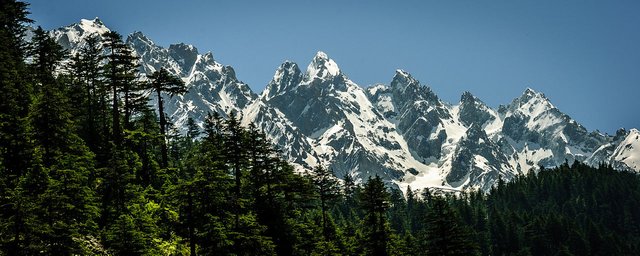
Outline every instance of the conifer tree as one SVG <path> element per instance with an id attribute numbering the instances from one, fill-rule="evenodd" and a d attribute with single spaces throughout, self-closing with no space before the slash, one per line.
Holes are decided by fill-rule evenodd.
<path id="1" fill-rule="evenodd" d="M 340 195 L 340 189 L 338 181 L 329 170 L 321 166 L 316 166 L 310 174 L 313 182 L 316 188 L 316 192 L 318 196 L 320 202 L 320 206 L 322 217 L 322 221 L 323 237 L 325 241 L 331 240 L 329 233 L 328 217 L 327 215 L 330 207 L 333 203 Z"/>
<path id="2" fill-rule="evenodd" d="M 361 209 L 365 212 L 364 227 L 366 234 L 365 242 L 366 244 L 367 255 L 389 255 L 388 246 L 390 239 L 390 232 L 387 221 L 386 213 L 389 208 L 389 194 L 381 178 L 376 175 L 375 178 L 369 178 L 365 184 L 362 192 L 360 196 Z"/>
<path id="3" fill-rule="evenodd" d="M 160 124 L 160 134 L 164 137 L 162 141 L 162 168 L 168 168 L 168 159 L 166 137 L 167 133 L 166 126 L 167 126 L 166 115 L 164 112 L 164 100 L 161 93 L 167 93 L 171 97 L 179 94 L 183 94 L 187 92 L 184 82 L 178 77 L 171 74 L 165 69 L 161 68 L 160 70 L 147 77 L 151 80 L 149 87 L 156 92 L 158 103 L 158 109 Z"/>
<path id="4" fill-rule="evenodd" d="M 156 124 L 157 117 L 151 108 L 142 111 L 134 123 L 135 130 L 128 132 L 127 140 L 131 143 L 135 151 L 140 158 L 141 166 L 139 171 L 136 175 L 136 178 L 143 187 L 152 186 L 155 188 L 160 188 L 161 186 L 159 178 L 157 173 L 159 168 L 157 158 L 156 159 L 158 149 L 162 143 L 162 137 Z"/>
<path id="5" fill-rule="evenodd" d="M 247 164 L 245 151 L 243 143 L 245 135 L 244 131 L 240 125 L 240 121 L 236 118 L 235 113 L 231 113 L 228 119 L 224 120 L 223 133 L 223 152 L 225 159 L 225 161 L 235 180 L 233 197 L 234 225 L 235 230 L 240 228 L 240 217 L 244 208 L 244 201 L 242 197 L 242 190 L 243 170 Z"/>
<path id="6" fill-rule="evenodd" d="M 89 235 L 91 230 L 95 231 L 94 220 L 97 215 L 95 196 L 91 188 L 90 174 L 93 170 L 93 155 L 75 132 L 75 126 L 71 118 L 69 100 L 65 95 L 68 90 L 54 75 L 58 62 L 62 60 L 63 52 L 61 47 L 40 28 L 35 31 L 32 50 L 34 60 L 33 64 L 36 83 L 40 88 L 30 117 L 32 123 L 35 142 L 42 154 L 42 168 L 46 169 L 48 176 L 44 192 L 41 196 L 40 206 L 44 211 L 42 229 L 42 238 L 49 246 L 44 250 L 56 254 L 65 254 L 82 253 L 81 246 L 78 242 L 85 235 Z"/>
<path id="7" fill-rule="evenodd" d="M 425 235 L 426 249 L 429 254 L 440 255 L 474 255 L 478 253 L 477 246 L 472 239 L 469 229 L 462 223 L 457 214 L 450 206 L 444 198 L 438 197 L 434 197 L 430 203 L 430 209 L 428 214 L 425 219 L 426 228 Z"/>
<path id="8" fill-rule="evenodd" d="M 24 78 L 28 77 L 24 63 L 25 45 L 23 41 L 26 23 L 32 22 L 28 17 L 27 4 L 19 1 L 9 0 L 0 2 L 0 97 L 3 97 L 0 101 L 0 254 L 13 255 L 27 254 L 25 250 L 29 242 L 25 235 L 30 212 L 36 206 L 35 202 L 31 200 L 21 184 L 25 181 L 27 174 L 41 174 L 30 133 L 30 123 L 28 118 L 32 97 L 32 85 Z"/>
<path id="9" fill-rule="evenodd" d="M 98 157 L 103 164 L 107 145 L 107 135 L 109 131 L 108 96 L 108 89 L 104 83 L 103 50 L 101 43 L 96 35 L 91 35 L 86 39 L 86 43 L 72 58 L 69 67 L 74 86 L 72 94 L 77 96 L 72 99 L 72 105 L 77 106 L 75 113 L 72 113 L 78 121 L 78 132 L 88 146 Z"/>
<path id="10" fill-rule="evenodd" d="M 109 53 L 106 57 L 108 62 L 105 68 L 105 75 L 107 82 L 111 88 L 112 100 L 111 111 L 112 109 L 112 141 L 117 147 L 122 144 L 124 135 L 123 128 L 127 130 L 133 130 L 132 117 L 136 112 L 146 108 L 147 101 L 146 97 L 142 97 L 139 91 L 142 87 L 138 81 L 136 81 L 138 69 L 137 60 L 132 51 L 122 40 L 122 36 L 113 30 L 104 34 L 104 46 L 108 49 Z M 122 111 L 119 105 L 122 103 Z M 121 114 L 123 115 L 121 120 Z"/>

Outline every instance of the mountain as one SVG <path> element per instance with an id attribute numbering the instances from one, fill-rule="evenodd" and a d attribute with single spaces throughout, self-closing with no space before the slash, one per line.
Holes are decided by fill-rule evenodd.
<path id="1" fill-rule="evenodd" d="M 430 87 L 423 85 L 405 70 L 396 70 L 389 84 L 378 84 L 365 88 L 352 81 L 333 59 L 323 52 L 318 52 L 304 71 L 294 62 L 286 61 L 280 65 L 262 93 L 256 94 L 247 85 L 237 78 L 233 68 L 216 62 L 211 52 L 201 54 L 196 47 L 183 43 L 173 44 L 166 48 L 156 44 L 141 32 L 135 32 L 128 36 L 126 42 L 140 58 L 141 79 L 162 67 L 183 79 L 188 88 L 188 93 L 171 98 L 166 95 L 166 110 L 176 126 L 184 131 L 187 118 L 192 117 L 201 125 L 207 113 L 216 112 L 224 116 L 233 111 L 240 114 L 244 125 L 252 124 L 261 129 L 281 149 L 283 157 L 292 163 L 301 172 L 321 164 L 331 169 L 338 178 L 352 173 L 359 181 L 378 174 L 391 186 L 406 188 L 440 187 L 446 189 L 478 188 L 487 191 L 500 179 L 508 180 L 542 166 L 553 167 L 565 162 L 582 161 L 591 165 L 610 164 L 621 170 L 640 171 L 640 133 L 635 128 L 628 131 L 622 129 L 612 136 L 588 130 L 555 107 L 544 94 L 528 88 L 510 103 L 493 109 L 469 92 L 464 92 L 459 102 L 454 104 L 442 101 Z M 98 35 L 110 30 L 97 18 L 50 31 L 51 35 L 64 47 L 73 53 L 82 46 L 89 35 Z M 158 100 L 151 96 L 151 105 Z"/>
<path id="2" fill-rule="evenodd" d="M 237 79 L 234 69 L 230 66 L 222 65 L 215 60 L 211 52 L 200 54 L 195 46 L 183 44 L 172 44 L 167 49 L 157 45 L 141 32 L 135 32 L 126 37 L 126 42 L 140 59 L 141 79 L 146 79 L 146 75 L 150 75 L 155 71 L 164 68 L 181 78 L 187 86 L 188 90 L 186 94 L 172 97 L 165 96 L 165 110 L 174 122 L 175 126 L 184 130 L 188 116 L 192 116 L 201 127 L 206 114 L 210 112 L 216 112 L 224 116 L 232 111 L 240 112 L 252 101 L 258 97 L 246 84 Z M 84 46 L 86 39 L 92 35 L 102 38 L 101 34 L 110 31 L 99 19 L 89 20 L 84 19 L 79 23 L 53 30 L 50 33 L 54 39 L 72 54 L 76 53 L 79 48 Z M 151 102 L 154 106 L 157 101 L 156 96 L 151 94 Z"/>

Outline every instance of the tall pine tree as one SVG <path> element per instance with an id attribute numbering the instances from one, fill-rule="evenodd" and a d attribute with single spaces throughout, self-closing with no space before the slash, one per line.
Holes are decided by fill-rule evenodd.
<path id="1" fill-rule="evenodd" d="M 168 158 L 166 137 L 167 133 L 167 127 L 166 115 L 164 112 L 164 104 L 163 93 L 165 93 L 172 97 L 178 94 L 182 94 L 187 92 L 184 82 L 178 77 L 171 74 L 165 69 L 161 68 L 160 70 L 147 77 L 151 80 L 149 87 L 156 92 L 158 103 L 158 110 L 160 122 L 160 132 L 163 137 L 161 147 L 162 145 L 162 168 L 168 168 Z"/>
<path id="2" fill-rule="evenodd" d="M 365 246 L 367 255 L 389 255 L 390 230 L 388 226 L 387 217 L 386 213 L 390 206 L 389 198 L 390 196 L 381 178 L 377 175 L 373 178 L 369 178 L 360 195 L 361 208 L 366 213 L 363 225 L 366 236 L 365 241 L 367 246 Z"/>

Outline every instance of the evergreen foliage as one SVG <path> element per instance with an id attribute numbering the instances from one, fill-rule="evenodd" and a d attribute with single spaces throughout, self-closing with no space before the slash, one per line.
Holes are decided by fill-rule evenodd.
<path id="1" fill-rule="evenodd" d="M 417 191 L 407 188 L 404 194 L 377 176 L 364 180 L 349 173 L 341 181 L 320 165 L 307 174 L 300 173 L 282 158 L 267 136 L 253 124 L 243 126 L 237 113 L 210 114 L 202 128 L 191 118 L 185 135 L 178 133 L 160 103 L 159 110 L 151 110 L 142 91 L 153 90 L 159 99 L 185 92 L 184 85 L 162 69 L 150 76 L 150 84 L 140 84 L 136 58 L 116 31 L 105 34 L 103 43 L 95 36 L 74 56 L 69 56 L 41 29 L 36 29 L 31 43 L 23 42 L 28 4 L 13 0 L 0 1 L 0 181 L 0 255 L 403 255 L 635 255 L 640 249 L 640 178 L 636 173 L 620 172 L 609 166 L 591 167 L 577 162 L 518 176 L 508 183 L 501 180 L 488 194 L 475 191 L 444 193 L 428 189 Z"/>

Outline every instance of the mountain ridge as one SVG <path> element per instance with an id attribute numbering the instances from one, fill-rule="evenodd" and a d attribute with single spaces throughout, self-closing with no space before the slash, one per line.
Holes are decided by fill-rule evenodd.
<path id="1" fill-rule="evenodd" d="M 604 162 L 622 169 L 639 171 L 640 140 L 635 129 L 627 130 L 615 137 L 589 131 L 573 119 L 556 108 L 542 93 L 526 88 L 522 95 L 494 110 L 469 92 L 464 92 L 456 105 L 442 101 L 430 87 L 423 85 L 408 72 L 397 69 L 389 85 L 379 84 L 364 88 L 352 81 L 327 54 L 321 51 L 317 52 L 304 73 L 295 62 L 285 61 L 277 69 L 272 79 L 260 94 L 253 92 L 249 86 L 237 79 L 234 68 L 217 63 L 211 52 L 200 54 L 195 46 L 181 43 L 173 44 L 166 48 L 157 45 L 140 31 L 127 36 L 127 43 L 140 58 L 142 74 L 148 74 L 163 67 L 184 80 L 189 90 L 187 94 L 166 99 L 167 112 L 178 128 L 186 127 L 186 118 L 192 117 L 201 125 L 207 112 L 217 112 L 224 116 L 231 111 L 242 113 L 242 124 L 253 123 L 266 132 L 268 137 L 283 151 L 283 156 L 301 172 L 319 164 L 327 166 L 339 177 L 353 173 L 360 181 L 374 175 L 380 175 L 390 184 L 403 189 L 441 186 L 459 189 L 478 188 L 487 191 L 500 178 L 507 180 L 541 166 L 550 167 L 577 160 L 594 165 Z M 89 34 L 103 33 L 110 30 L 97 18 L 50 31 L 57 42 L 72 52 L 80 47 Z"/>

